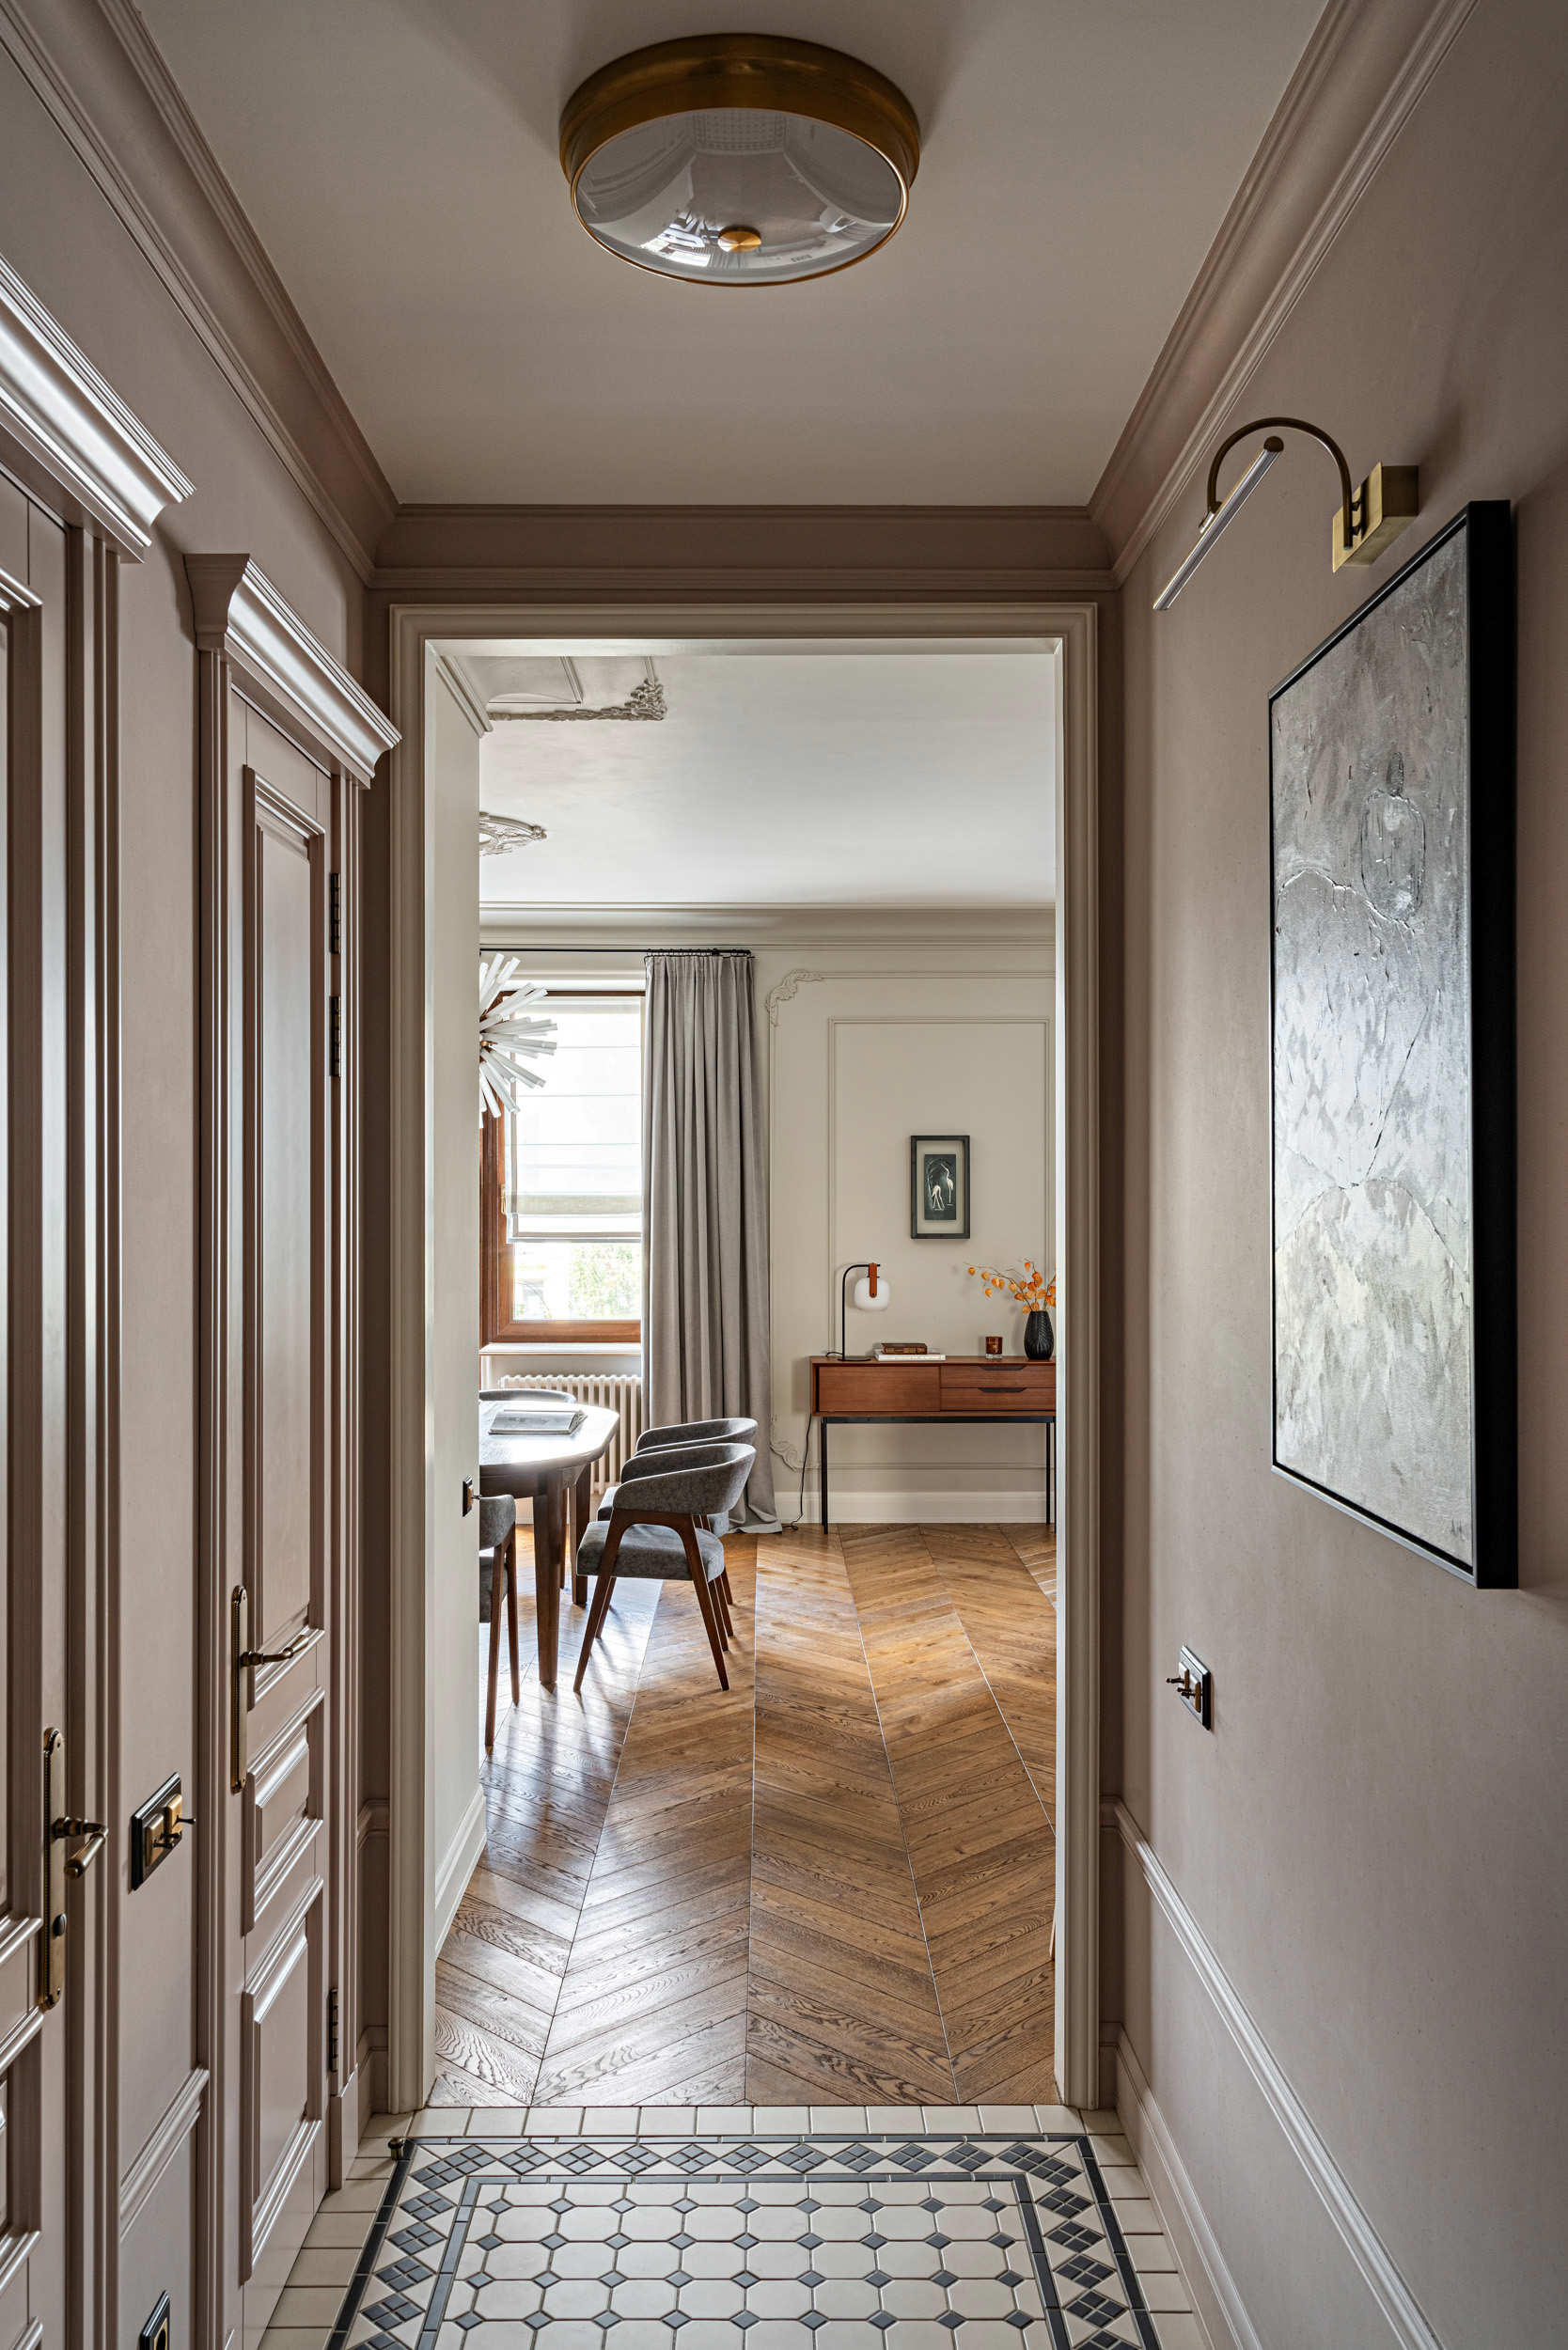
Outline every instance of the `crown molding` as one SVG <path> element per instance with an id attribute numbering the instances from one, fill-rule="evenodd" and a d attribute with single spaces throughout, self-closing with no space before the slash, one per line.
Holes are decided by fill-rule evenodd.
<path id="1" fill-rule="evenodd" d="M 380 758 L 401 739 L 399 731 L 291 609 L 248 555 L 186 555 L 196 644 L 201 650 L 224 655 L 266 691 L 271 701 L 319 742 L 353 775 L 368 781 Z"/>
<path id="2" fill-rule="evenodd" d="M 158 515 L 168 505 L 189 498 L 194 487 L 6 262 L 0 258 L 0 428 L 64 491 L 80 516 L 104 531 L 123 553 L 138 560 L 148 548 Z"/>
<path id="3" fill-rule="evenodd" d="M 875 600 L 902 593 L 1017 596 L 1109 587 L 1109 549 L 1099 527 L 1083 508 L 1018 508 L 812 506 L 429 506 L 402 507 L 380 545 L 373 590 L 400 600 L 536 594 L 546 600 L 575 593 L 627 592 L 773 596 L 790 592 L 833 592 L 842 581 Z"/>
<path id="4" fill-rule="evenodd" d="M 69 40 L 61 38 L 41 0 L 0 0 L 0 45 L 25 78 L 322 525 L 363 581 L 373 571 L 373 549 L 396 512 L 395 495 L 131 0 L 97 0 L 93 8 L 71 10 Z"/>
<path id="5" fill-rule="evenodd" d="M 1382 0 L 1374 9 L 1358 0 L 1329 1 L 1090 499 L 1089 510 L 1114 554 L 1114 580 L 1122 585 L 1168 517 L 1373 179 L 1476 5 L 1476 0 Z"/>
<path id="6" fill-rule="evenodd" d="M 850 951 L 962 946 L 1039 950 L 1048 964 L 1054 950 L 1055 913 L 1052 905 L 966 908 L 789 904 L 737 906 L 732 904 L 541 905 L 535 901 L 508 904 L 490 901 L 480 904 L 481 944 L 539 951 L 560 949 L 633 953 L 666 946 L 736 947 L 793 952 L 798 949 Z"/>

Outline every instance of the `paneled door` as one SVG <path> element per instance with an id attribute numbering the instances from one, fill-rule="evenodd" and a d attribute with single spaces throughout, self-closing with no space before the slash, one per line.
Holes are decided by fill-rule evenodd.
<path id="1" fill-rule="evenodd" d="M 85 1552 L 82 1433 L 73 1406 L 79 1348 L 77 1227 L 81 1136 L 72 1087 L 73 851 L 68 804 L 67 588 L 82 542 L 0 474 L 0 1222 L 5 1343 L 0 1348 L 0 1477 L 4 1486 L 5 1589 L 0 1616 L 0 1799 L 6 1828 L 0 1850 L 0 2348 L 83 2340 L 89 2324 L 95 2259 L 86 2210 L 84 2064 L 92 2062 L 96 1943 L 106 1832 L 93 1798 L 96 1702 L 76 1620 Z"/>
<path id="2" fill-rule="evenodd" d="M 227 1123 L 228 1345 L 226 1598 L 230 1742 L 227 1883 L 228 2054 L 230 2322 L 248 2345 L 259 2341 L 327 2183 L 333 1516 L 339 1486 L 333 1303 L 340 1249 L 333 1169 L 333 1104 L 338 1071 L 341 1006 L 334 931 L 338 783 L 230 684 L 227 710 Z"/>

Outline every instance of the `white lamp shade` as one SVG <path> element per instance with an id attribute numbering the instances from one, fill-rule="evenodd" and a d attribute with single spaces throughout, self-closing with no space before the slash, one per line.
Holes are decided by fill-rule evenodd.
<path id="1" fill-rule="evenodd" d="M 890 1302 L 890 1286 L 885 1273 L 879 1267 L 875 1295 L 871 1294 L 869 1274 L 863 1274 L 857 1278 L 853 1292 L 852 1304 L 859 1310 L 875 1312 L 885 1310 Z"/>

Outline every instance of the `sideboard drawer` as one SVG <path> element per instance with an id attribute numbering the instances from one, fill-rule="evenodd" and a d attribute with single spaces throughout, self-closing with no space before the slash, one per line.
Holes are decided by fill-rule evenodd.
<path id="1" fill-rule="evenodd" d="M 942 1407 L 939 1365 L 823 1363 L 817 1368 L 817 1408 L 823 1413 L 870 1414 L 938 1413 Z"/>
<path id="2" fill-rule="evenodd" d="M 941 1405 L 945 1412 L 1005 1415 L 1009 1411 L 1050 1413 L 1056 1409 L 1056 1363 L 1048 1362 L 972 1363 L 948 1364 L 941 1367 Z"/>

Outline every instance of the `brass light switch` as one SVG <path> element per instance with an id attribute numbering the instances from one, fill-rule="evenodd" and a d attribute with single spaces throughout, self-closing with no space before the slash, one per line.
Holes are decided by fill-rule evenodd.
<path id="1" fill-rule="evenodd" d="M 184 1810 L 180 1778 L 176 1774 L 132 1813 L 130 1847 L 130 1884 L 133 1890 L 140 1887 L 183 1841 L 184 1829 L 195 1824 Z"/>

